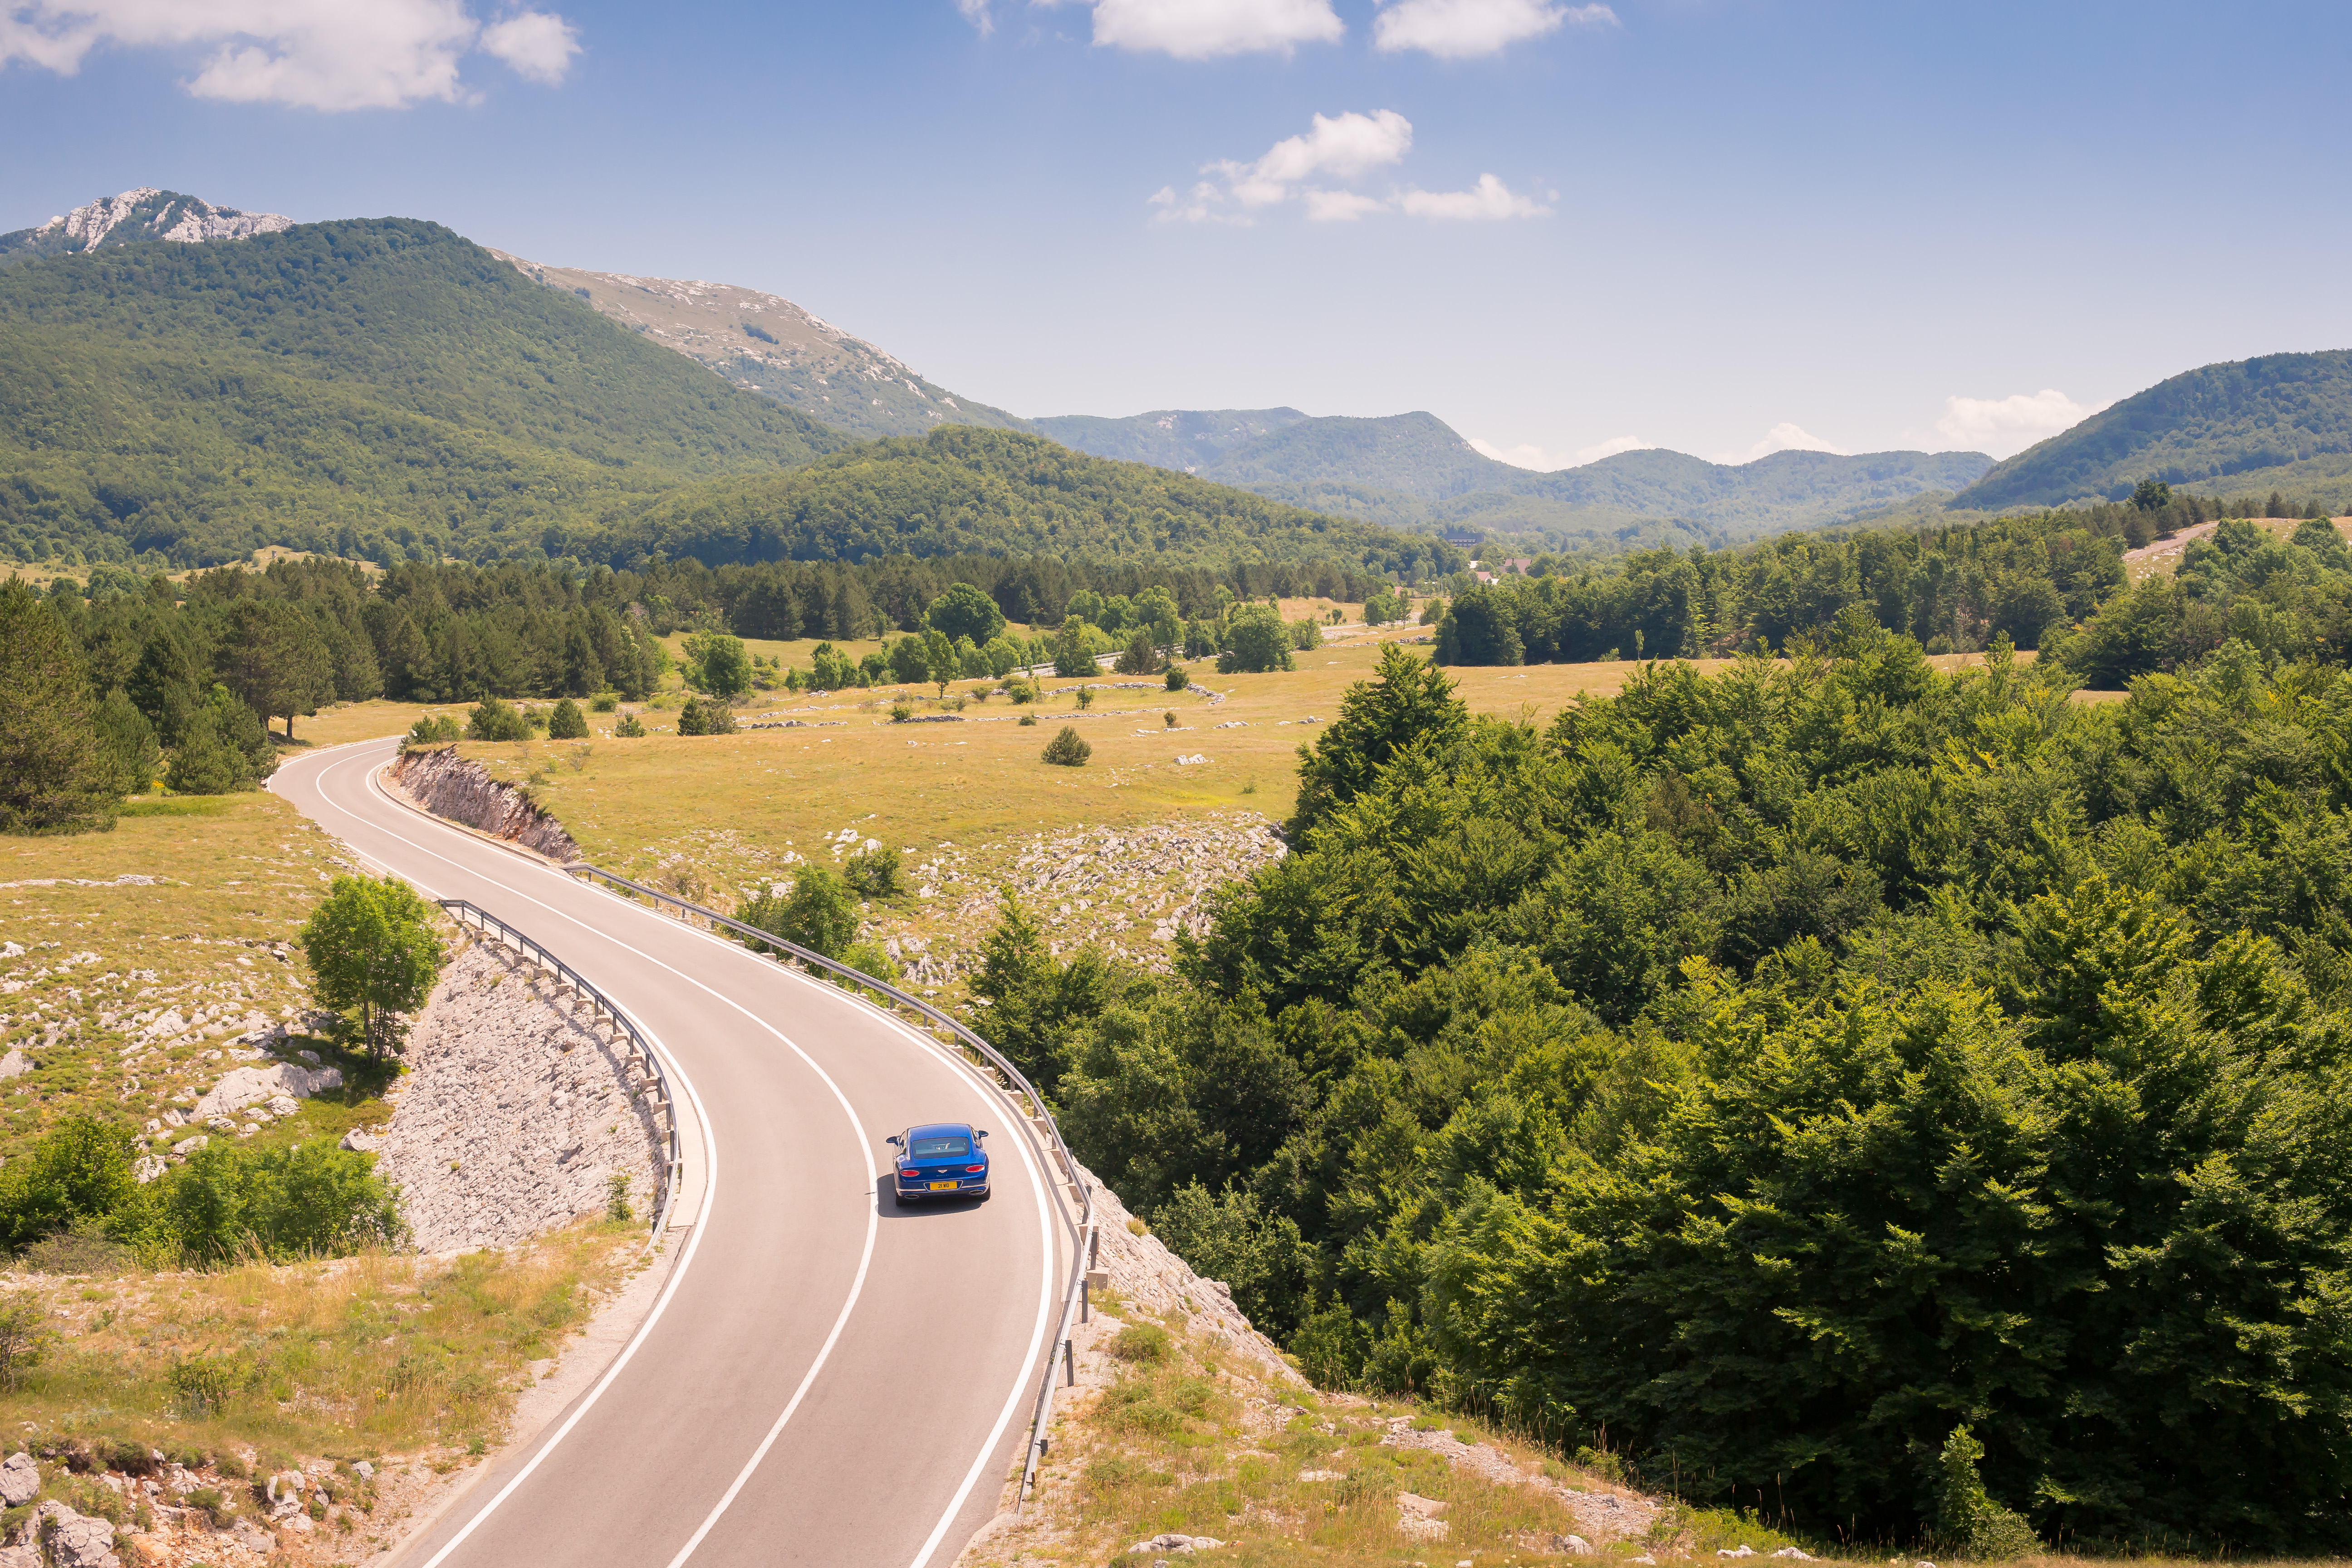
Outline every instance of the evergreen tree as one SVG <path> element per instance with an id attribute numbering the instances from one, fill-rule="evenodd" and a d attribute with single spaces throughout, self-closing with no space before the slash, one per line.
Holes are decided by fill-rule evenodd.
<path id="1" fill-rule="evenodd" d="M 0 833 L 69 833 L 111 829 L 119 804 L 115 759 L 99 733 L 79 651 L 56 611 L 23 584 L 14 581 L 0 586 Z"/>
<path id="2" fill-rule="evenodd" d="M 1454 694 L 1454 685 L 1438 668 L 1393 643 L 1384 646 L 1375 679 L 1352 685 L 1342 698 L 1339 716 L 1310 746 L 1300 746 L 1299 796 L 1289 831 L 1300 834 L 1325 813 L 1354 798 L 1400 751 L 1424 738 L 1434 750 L 1459 737 L 1467 727 L 1467 709 Z"/>

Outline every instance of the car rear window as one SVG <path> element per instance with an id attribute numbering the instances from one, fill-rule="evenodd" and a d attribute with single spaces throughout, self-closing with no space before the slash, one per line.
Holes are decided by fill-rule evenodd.
<path id="1" fill-rule="evenodd" d="M 922 1137 L 910 1140 L 909 1157 L 916 1159 L 938 1159 L 964 1157 L 970 1153 L 970 1141 L 960 1137 Z"/>

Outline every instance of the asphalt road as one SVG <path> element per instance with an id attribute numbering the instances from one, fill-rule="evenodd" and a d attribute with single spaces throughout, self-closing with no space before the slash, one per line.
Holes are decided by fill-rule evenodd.
<path id="1" fill-rule="evenodd" d="M 286 763 L 270 786 L 367 859 L 434 897 L 463 897 L 510 922 L 593 981 L 657 1043 L 682 1099 L 689 1170 L 665 1247 L 676 1258 L 652 1315 L 613 1367 L 535 1441 L 508 1455 L 401 1553 L 403 1568 L 788 1564 L 910 1568 L 949 1563 L 994 1509 L 1009 1467 L 1018 1463 L 1067 1247 L 1061 1199 L 1034 1137 L 954 1054 L 840 990 L 408 810 L 384 797 L 373 775 L 396 751 L 390 741 L 334 749 Z M 992 1131 L 992 1198 L 900 1210 L 889 1195 L 887 1136 L 919 1121 L 968 1121 Z"/>

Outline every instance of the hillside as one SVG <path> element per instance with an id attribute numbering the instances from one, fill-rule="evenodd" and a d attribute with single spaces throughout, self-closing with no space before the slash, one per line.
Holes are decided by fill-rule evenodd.
<path id="1" fill-rule="evenodd" d="M 153 239 L 186 243 L 244 238 L 292 227 L 292 220 L 281 215 L 246 213 L 179 193 L 142 186 L 97 200 L 35 226 L 0 235 L 0 264 Z"/>
<path id="2" fill-rule="evenodd" d="M 1434 539 L 1318 514 L 1157 467 L 1097 458 L 1026 433 L 944 425 L 922 438 L 894 438 L 856 447 L 789 473 L 711 480 L 608 516 L 613 552 L 691 555 L 704 562 L 863 560 L 887 555 L 1038 555 L 1092 561 L 1235 562 L 1336 560 L 1409 575 L 1454 569 L 1464 557 Z"/>
<path id="3" fill-rule="evenodd" d="M 959 423 L 1002 428 L 1027 428 L 1025 422 L 1000 409 L 955 395 L 923 378 L 893 356 L 776 295 L 731 285 L 635 276 L 548 266 L 493 250 L 529 278 L 585 300 L 603 316 L 710 368 L 737 385 L 859 438 L 919 435 L 940 424 Z"/>
<path id="4" fill-rule="evenodd" d="M 2160 383 L 1995 466 L 1954 499 L 1953 507 L 1988 510 L 2058 504 L 2090 498 L 2121 500 L 2147 477 L 2204 494 L 2258 492 L 2273 489 L 2321 500 L 2352 494 L 2352 351 L 2284 354 L 2207 365 Z"/>
<path id="5" fill-rule="evenodd" d="M 1253 410 L 1160 410 L 1127 417 L 1067 416 L 1031 418 L 1030 427 L 1079 451 L 1101 457 L 1147 463 L 1197 473 L 1229 452 L 1309 418 L 1296 408 L 1281 407 Z"/>
<path id="6" fill-rule="evenodd" d="M 431 222 L 389 218 L 299 226 L 230 244 L 188 245 L 146 240 L 0 268 L 0 554 L 26 561 L 73 550 L 93 557 L 152 552 L 181 565 L 232 560 L 260 545 L 283 544 L 386 560 L 568 552 L 571 526 L 597 508 L 701 478 L 799 464 L 845 445 L 844 437 L 797 413 L 728 385 L 568 295 L 530 282 L 488 251 Z"/>
<path id="7" fill-rule="evenodd" d="M 1982 454 L 1894 452 L 1850 456 L 1783 451 L 1745 465 L 1722 465 L 1660 448 L 1621 453 L 1581 467 L 1550 473 L 1523 469 L 1485 457 L 1443 421 L 1423 411 L 1380 418 L 1312 417 L 1282 410 L 1159 413 L 1118 421 L 1060 417 L 1034 421 L 1038 429 L 1084 451 L 1160 463 L 1288 502 L 1389 527 L 1429 532 L 1465 527 L 1532 549 L 1610 549 L 1739 542 L 1773 531 L 1839 523 L 1923 496 L 1943 497 L 1977 479 L 1991 463 Z"/>

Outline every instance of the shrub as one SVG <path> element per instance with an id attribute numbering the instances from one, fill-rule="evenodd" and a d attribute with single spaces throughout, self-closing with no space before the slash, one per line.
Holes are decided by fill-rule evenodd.
<path id="1" fill-rule="evenodd" d="M 606 1219 L 615 1223 L 625 1223 L 635 1216 L 630 1199 L 630 1178 L 626 1173 L 615 1171 L 608 1176 Z"/>
<path id="2" fill-rule="evenodd" d="M 1235 1304 L 1262 1330 L 1282 1340 L 1299 1325 L 1310 1309 L 1315 1257 L 1292 1218 L 1264 1211 L 1254 1194 L 1239 1188 L 1216 1195 L 1196 1182 L 1178 1189 L 1150 1214 L 1151 1229 L 1199 1275 L 1227 1283 Z"/>
<path id="3" fill-rule="evenodd" d="M 737 725 L 732 708 L 721 699 L 696 697 L 688 700 L 679 710 L 677 732 L 682 736 L 730 734 L 736 732 Z"/>
<path id="4" fill-rule="evenodd" d="M 851 888 L 866 898 L 886 898 L 897 896 L 904 890 L 901 868 L 901 851 L 894 846 L 878 845 L 849 857 L 843 868 L 844 877 Z"/>
<path id="5" fill-rule="evenodd" d="M 1166 1362 L 1171 1354 L 1171 1337 L 1164 1328 L 1150 1323 L 1129 1323 L 1123 1327 L 1108 1347 L 1113 1358 L 1133 1364 L 1153 1364 Z"/>
<path id="6" fill-rule="evenodd" d="M 1189 685 L 1189 675 L 1183 668 L 1171 664 L 1165 672 L 1165 689 L 1171 692 L 1185 690 Z"/>
<path id="7" fill-rule="evenodd" d="M 612 692 L 600 692 L 590 699 L 590 710 L 598 713 L 610 713 L 616 710 L 619 700 L 616 694 Z"/>
<path id="8" fill-rule="evenodd" d="M 167 1380 L 185 1415 L 195 1416 L 216 1413 L 230 1397 L 255 1379 L 257 1371 L 248 1359 L 231 1353 L 179 1357 L 167 1373 Z M 220 1491 L 204 1489 L 189 1496 L 189 1504 L 216 1520 L 232 1511 Z"/>
<path id="9" fill-rule="evenodd" d="M 28 1292 L 19 1292 L 0 1301 L 0 1387 L 14 1387 L 44 1359 L 55 1338 L 41 1303 Z"/>
<path id="10" fill-rule="evenodd" d="M 1178 717 L 1173 711 L 1170 710 L 1163 713 L 1163 722 L 1165 727 L 1171 729 L 1177 728 L 1179 723 Z"/>
<path id="11" fill-rule="evenodd" d="M 1080 686 L 1074 694 L 1074 703 L 1078 710 L 1083 710 L 1089 709 L 1094 700 L 1094 693 L 1090 688 Z"/>
<path id="12" fill-rule="evenodd" d="M 1300 651 L 1310 651 L 1320 647 L 1322 642 L 1318 625 L 1311 616 L 1295 622 L 1287 623 L 1294 648 Z"/>
<path id="13" fill-rule="evenodd" d="M 66 1118 L 31 1147 L 0 1167 L 0 1244 L 16 1249 L 83 1221 L 102 1219 L 131 1198 L 136 1187 L 131 1173 L 131 1141 L 125 1130 L 87 1115 Z"/>
<path id="14" fill-rule="evenodd" d="M 858 921 L 856 895 L 843 879 L 826 868 L 812 865 L 803 867 L 788 895 L 770 889 L 743 903 L 735 918 L 808 950 L 838 960 L 855 940 Z M 745 944 L 759 952 L 771 951 L 755 939 L 745 938 Z"/>
<path id="15" fill-rule="evenodd" d="M 420 717 L 407 731 L 406 743 L 412 747 L 423 747 L 455 742 L 460 739 L 459 728 L 454 717 L 444 715 Z"/>
<path id="16" fill-rule="evenodd" d="M 557 703 L 549 718 L 547 733 L 551 739 L 585 739 L 590 733 L 583 711 L 572 699 L 565 698 Z"/>
<path id="17" fill-rule="evenodd" d="M 644 725 L 635 713 L 624 714 L 615 725 L 613 733 L 617 738 L 642 738 L 647 733 Z"/>
<path id="18" fill-rule="evenodd" d="M 276 1261 L 339 1255 L 366 1245 L 396 1246 L 404 1235 L 394 1194 L 373 1173 L 369 1158 L 320 1139 L 286 1147 L 258 1149 L 216 1141 L 146 1189 L 118 1223 L 139 1229 L 142 1241 L 169 1240 L 193 1259 L 216 1264 L 257 1250 Z"/>
<path id="19" fill-rule="evenodd" d="M 1937 1466 L 1940 1472 L 1935 1536 L 1940 1549 L 1984 1561 L 2016 1558 L 2042 1552 L 2043 1543 L 2024 1518 L 1990 1499 L 1977 1470 L 1984 1450 L 1965 1423 L 1955 1427 L 1941 1451 Z"/>
<path id="20" fill-rule="evenodd" d="M 492 696 L 486 698 L 471 710 L 464 738 L 472 741 L 511 742 L 527 740 L 530 732 L 528 722 L 521 713 L 501 699 Z"/>
<path id="21" fill-rule="evenodd" d="M 1028 679 L 1013 679 L 1007 683 L 1005 689 L 1009 700 L 1016 705 L 1027 704 L 1036 700 L 1038 694 L 1037 687 Z"/>
<path id="22" fill-rule="evenodd" d="M 1038 721 L 1035 713 L 1024 713 L 1018 719 L 1018 724 L 1023 727 L 1034 727 Z"/>
<path id="23" fill-rule="evenodd" d="M 1048 764 L 1076 767 L 1085 765 L 1091 754 L 1091 746 L 1073 727 L 1066 725 L 1043 751 L 1042 760 Z"/>
<path id="24" fill-rule="evenodd" d="M 912 701 L 902 697 L 892 703 L 888 710 L 890 719 L 893 723 L 905 723 L 910 721 L 916 712 Z"/>
<path id="25" fill-rule="evenodd" d="M 356 1011 L 360 1035 L 370 1055 L 383 1058 L 402 1048 L 400 1015 L 421 1008 L 443 963 L 440 942 L 429 926 L 427 906 L 404 881 L 346 876 L 334 879 L 328 898 L 316 909 L 298 935 L 312 971 L 320 1001 L 340 1011 Z"/>

